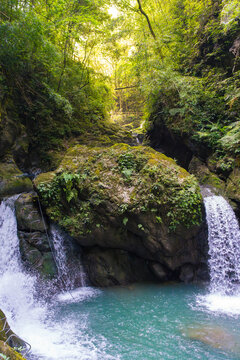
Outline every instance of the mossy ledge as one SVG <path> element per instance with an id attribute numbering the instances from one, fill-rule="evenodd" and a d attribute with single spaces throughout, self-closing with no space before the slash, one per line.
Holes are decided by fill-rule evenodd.
<path id="1" fill-rule="evenodd" d="M 42 174 L 35 179 L 35 184 L 41 200 L 47 214 L 51 220 L 56 222 L 66 230 L 83 246 L 99 246 L 107 248 L 127 250 L 145 259 L 157 261 L 174 271 L 187 263 L 195 264 L 199 262 L 197 236 L 202 220 L 202 199 L 199 186 L 194 176 L 190 175 L 187 171 L 177 165 L 174 160 L 148 147 L 142 146 L 134 147 L 124 144 L 116 144 L 108 148 L 92 148 L 80 145 L 70 148 L 56 171 Z"/>
<path id="2" fill-rule="evenodd" d="M 0 310 L 0 357 L 2 359 L 4 358 L 1 355 L 5 355 L 4 359 L 13 360 L 27 360 L 20 354 L 20 350 L 25 348 L 26 347 L 26 343 L 13 332 L 10 327 L 7 321 L 5 314 Z"/>

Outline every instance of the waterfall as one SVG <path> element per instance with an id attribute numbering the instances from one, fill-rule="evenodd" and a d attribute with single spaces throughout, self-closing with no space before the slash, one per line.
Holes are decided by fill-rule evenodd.
<path id="1" fill-rule="evenodd" d="M 82 314 L 81 318 L 75 318 L 74 314 L 70 317 L 61 312 L 62 301 L 67 302 L 81 302 L 88 298 L 94 297 L 99 295 L 100 291 L 89 287 L 83 287 L 79 293 L 75 289 L 74 296 L 70 296 L 68 291 L 61 301 L 55 295 L 51 301 L 48 297 L 44 298 L 44 293 L 48 291 L 49 284 L 47 282 L 44 289 L 39 284 L 39 279 L 25 271 L 22 265 L 17 232 L 17 223 L 15 215 L 15 208 L 14 204 L 17 196 L 2 201 L 0 207 L 0 307 L 6 315 L 9 324 L 12 330 L 24 340 L 31 344 L 32 348 L 30 359 L 55 360 L 77 360 L 94 359 L 98 358 L 98 353 L 101 359 L 101 351 L 97 349 L 93 341 L 88 337 L 87 330 L 87 314 Z M 61 259 L 66 259 L 63 254 L 59 259 L 59 267 Z M 63 251 L 58 249 L 58 256 Z"/>
<path id="2" fill-rule="evenodd" d="M 206 211 L 208 230 L 209 256 L 210 284 L 210 291 L 213 295 L 215 293 L 226 294 L 232 294 L 236 293 L 240 282 L 240 231 L 238 222 L 233 210 L 226 200 L 220 196 L 206 196 L 204 200 Z"/>
<path id="3" fill-rule="evenodd" d="M 28 306 L 33 303 L 33 298 L 35 282 L 36 281 L 35 277 L 31 276 L 24 272 L 22 267 L 19 246 L 19 240 L 17 234 L 17 222 L 16 222 L 14 205 L 16 198 L 15 196 L 1 202 L 0 209 L 0 244 L 1 248 L 0 257 L 0 303 L 4 308 L 10 317 L 16 317 L 20 309 L 28 312 Z"/>
<path id="4" fill-rule="evenodd" d="M 82 259 L 78 259 L 78 264 L 77 269 L 71 269 L 71 264 L 68 263 L 67 250 L 66 248 L 67 236 L 63 231 L 54 224 L 52 224 L 50 230 L 51 235 L 51 239 L 53 246 L 53 251 L 56 264 L 58 271 L 58 273 L 60 280 L 63 284 L 64 290 L 73 290 L 75 286 L 76 274 L 80 277 L 80 285 L 85 288 L 86 284 L 86 276 L 81 260 Z M 70 247 L 69 241 L 67 246 Z M 72 261 L 73 263 L 73 258 Z"/>

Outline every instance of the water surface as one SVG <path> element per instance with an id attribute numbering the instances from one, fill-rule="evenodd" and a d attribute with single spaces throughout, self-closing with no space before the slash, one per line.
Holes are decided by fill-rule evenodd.
<path id="1" fill-rule="evenodd" d="M 74 330 L 74 341 L 80 341 L 86 350 L 84 359 L 112 359 L 135 360 L 177 359 L 226 360 L 240 359 L 240 348 L 238 344 L 240 337 L 240 323 L 238 314 L 225 314 L 223 308 L 219 311 L 207 308 L 207 290 L 198 286 L 178 284 L 159 285 L 154 283 L 146 285 L 133 285 L 126 288 L 122 287 L 107 289 L 99 291 L 92 296 L 87 295 L 87 289 L 80 289 L 80 301 L 77 300 L 78 296 L 77 292 L 71 296 L 67 293 L 61 297 L 56 304 L 52 321 L 56 321 L 54 326 L 72 323 Z M 205 342 L 189 338 L 196 331 Z M 88 347 L 90 351 L 97 350 L 94 354 L 87 353 Z M 83 339 L 88 339 L 89 343 L 83 344 Z M 219 349 L 219 337 L 220 335 L 221 348 Z M 66 360 L 75 359 L 74 355 Z M 86 290 L 86 298 L 83 297 Z"/>

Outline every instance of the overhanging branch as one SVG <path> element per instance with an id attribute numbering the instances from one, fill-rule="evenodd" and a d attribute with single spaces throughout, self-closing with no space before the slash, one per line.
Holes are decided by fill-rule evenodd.
<path id="1" fill-rule="evenodd" d="M 153 36 L 154 40 L 156 40 L 156 36 L 151 25 L 151 23 L 148 16 L 144 10 L 142 8 L 141 1 L 139 0 L 137 0 L 139 8 L 139 10 L 142 14 L 143 15 L 144 15 L 148 23 L 148 26 L 152 36 Z"/>

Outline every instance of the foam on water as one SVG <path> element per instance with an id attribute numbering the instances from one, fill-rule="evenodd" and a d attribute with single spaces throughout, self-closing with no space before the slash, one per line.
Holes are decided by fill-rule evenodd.
<path id="1" fill-rule="evenodd" d="M 198 296 L 197 299 L 197 305 L 199 305 L 199 307 L 203 307 L 206 308 L 211 311 L 217 313 L 223 313 L 232 316 L 240 315 L 240 295 L 224 295 L 220 293 L 213 293 L 215 294 L 210 294 L 203 296 Z"/>
<path id="2" fill-rule="evenodd" d="M 19 240 L 17 234 L 17 225 L 15 216 L 14 203 L 16 198 L 12 197 L 7 200 L 2 201 L 0 208 L 0 244 L 1 248 L 0 257 L 0 303 L 1 308 L 5 313 L 12 330 L 32 346 L 32 355 L 31 359 L 58 360 L 75 360 L 114 359 L 105 352 L 107 344 L 104 338 L 99 338 L 89 337 L 87 329 L 88 327 L 88 315 L 84 313 L 77 317 L 71 316 L 64 317 L 61 313 L 58 312 L 56 299 L 50 304 L 43 300 L 42 294 L 38 293 L 38 279 L 30 274 L 26 273 L 22 266 L 19 247 Z M 89 288 L 77 289 L 72 295 L 78 301 L 82 301 L 93 296 L 97 296 L 102 292 Z M 68 301 L 70 294 L 61 294 L 63 301 Z"/>
<path id="3" fill-rule="evenodd" d="M 71 303 L 84 301 L 85 300 L 98 296 L 102 292 L 100 290 L 90 287 L 79 287 L 81 288 L 74 289 L 74 290 L 62 293 L 57 296 L 57 299 L 62 302 L 71 302 Z"/>

